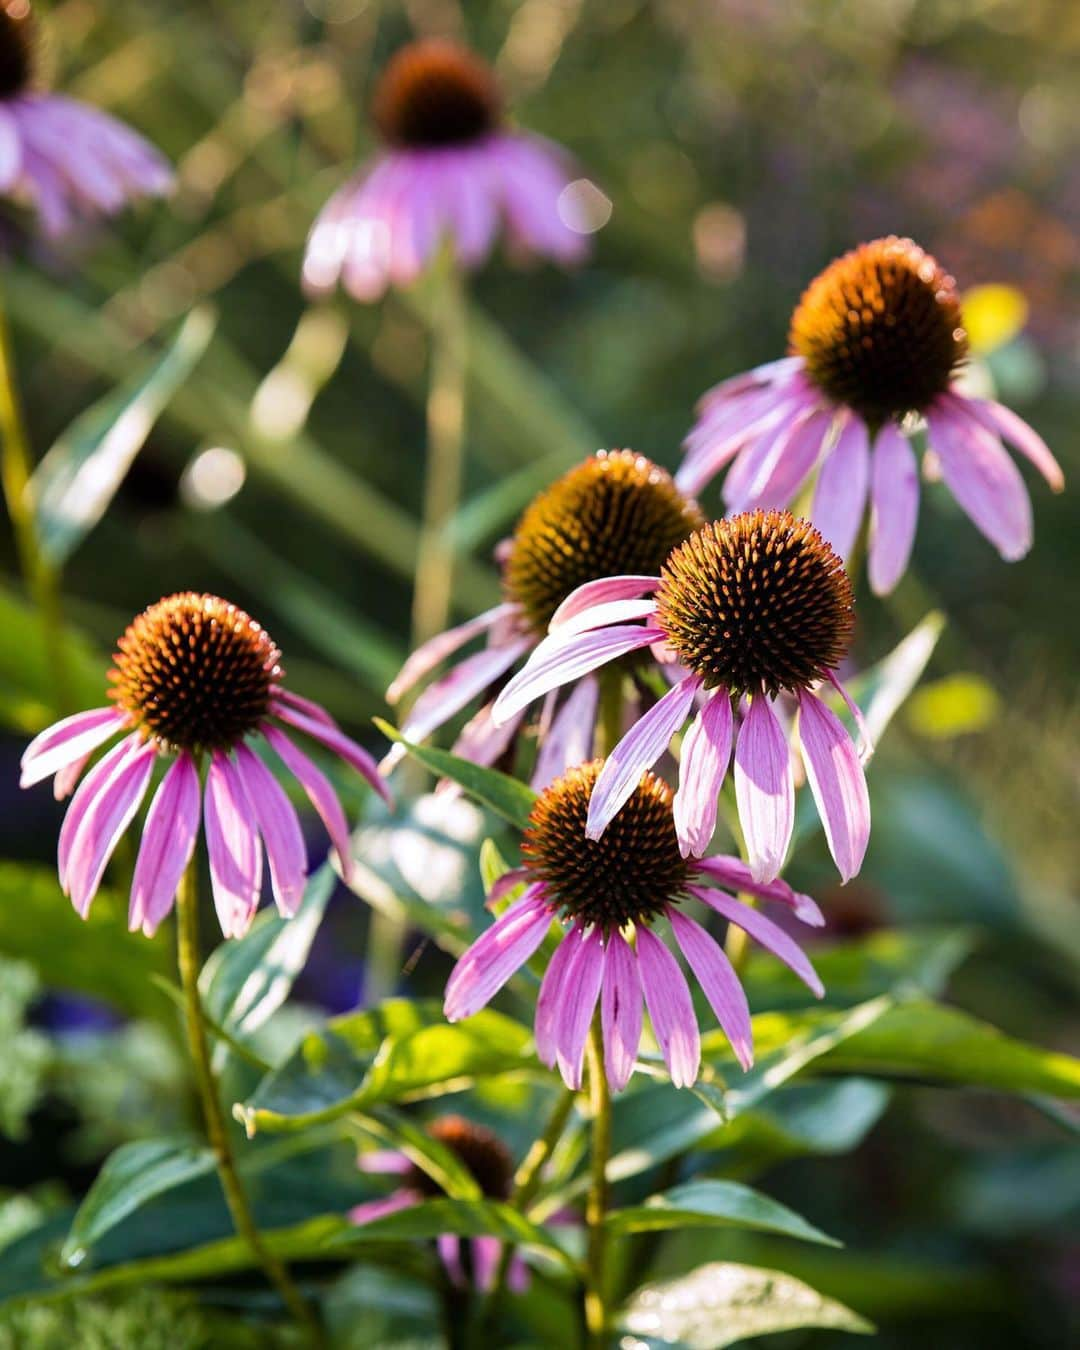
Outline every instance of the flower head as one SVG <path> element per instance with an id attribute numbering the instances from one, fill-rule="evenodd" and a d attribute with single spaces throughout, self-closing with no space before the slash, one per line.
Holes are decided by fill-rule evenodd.
<path id="1" fill-rule="evenodd" d="M 833 683 L 859 718 L 833 673 L 850 643 L 853 621 L 852 589 L 837 556 L 815 528 L 785 512 L 755 511 L 704 526 L 673 551 L 656 577 L 611 577 L 598 604 L 590 587 L 583 588 L 562 607 L 547 637 L 497 698 L 491 717 L 500 726 L 535 699 L 632 651 L 649 645 L 669 672 L 673 687 L 638 719 L 611 753 L 592 793 L 586 823 L 588 837 L 598 840 L 689 717 L 693 719 L 683 743 L 673 819 L 683 856 L 704 854 L 715 829 L 718 797 L 731 756 L 735 716 L 741 719 L 734 753 L 736 798 L 753 876 L 764 883 L 780 874 L 794 823 L 794 787 L 788 738 L 772 705 L 780 692 L 793 696 L 797 708 L 800 749 L 832 854 L 844 881 L 858 872 L 869 836 L 869 807 L 862 767 L 846 729 L 814 691 L 820 681 Z"/>
<path id="2" fill-rule="evenodd" d="M 0 193 L 33 204 L 47 235 L 63 235 L 80 221 L 114 213 L 137 198 L 164 194 L 172 185 L 172 173 L 166 161 L 153 147 L 123 124 L 88 105 L 37 89 L 38 64 L 30 0 L 0 0 Z"/>
<path id="3" fill-rule="evenodd" d="M 611 593 L 607 577 L 628 575 L 644 586 L 657 573 L 672 549 L 705 522 L 696 504 L 676 488 L 669 474 L 640 454 L 626 449 L 597 452 L 567 473 L 528 505 L 503 553 L 504 603 L 478 618 L 431 640 L 412 654 L 386 695 L 392 704 L 466 642 L 486 632 L 488 646 L 461 662 L 420 696 L 401 729 L 408 740 L 425 738 L 479 695 L 496 689 L 507 672 L 545 636 L 548 625 L 574 595 L 584 604 L 615 598 L 627 588 L 625 580 Z M 595 682 L 589 681 L 544 720 L 542 745 L 533 786 L 543 786 L 570 764 L 591 756 L 596 697 Z M 481 763 L 493 763 L 509 748 L 524 713 L 496 728 L 491 721 L 491 701 L 483 706 L 454 747 L 455 753 Z"/>
<path id="4" fill-rule="evenodd" d="M 824 922 L 815 903 L 780 881 L 756 882 L 746 864 L 730 856 L 685 860 L 677 842 L 672 790 L 649 771 L 641 776 L 600 839 L 589 838 L 585 826 L 604 766 L 597 761 L 577 766 L 546 788 L 535 803 L 522 847 L 523 865 L 498 880 L 492 901 L 521 884 L 525 891 L 459 960 L 446 986 L 445 1013 L 452 1022 L 476 1013 L 536 953 L 557 920 L 560 940 L 549 961 L 537 1002 L 535 1033 L 538 1056 L 549 1066 L 557 1064 L 569 1087 L 581 1085 L 585 1040 L 599 999 L 608 1079 L 617 1090 L 628 1083 L 639 1050 L 644 1005 L 675 1086 L 688 1086 L 696 1080 L 700 1059 L 700 1036 L 689 988 L 676 959 L 654 930 L 665 919 L 744 1069 L 752 1063 L 752 1037 L 746 996 L 720 945 L 683 908 L 691 899 L 704 903 L 778 956 L 820 997 L 823 987 L 796 942 L 767 916 L 734 898 L 727 890 L 742 890 L 787 907 L 799 920 L 816 926 Z"/>
<path id="5" fill-rule="evenodd" d="M 889 592 L 904 572 L 914 542 L 918 508 L 918 467 L 907 433 L 918 421 L 925 424 L 934 465 L 962 508 L 1007 560 L 1017 559 L 1029 550 L 1032 536 L 1031 504 L 1022 478 L 1002 445 L 1003 439 L 1034 463 L 1056 492 L 1064 486 L 1060 468 L 1039 435 L 1003 405 L 965 393 L 959 383 L 969 348 L 955 282 L 934 259 L 910 239 L 890 237 L 864 244 L 835 261 L 808 286 L 793 315 L 790 332 L 791 355 L 723 383 L 704 397 L 676 482 L 693 493 L 728 464 L 723 494 L 731 511 L 787 505 L 817 471 L 811 518 L 842 558 L 851 552 L 869 501 L 869 579 L 876 593 Z"/>
<path id="6" fill-rule="evenodd" d="M 570 181 L 567 159 L 560 148 L 536 136 L 511 129 L 505 124 L 501 93 L 492 71 L 475 55 L 454 42 L 423 38 L 398 51 L 382 74 L 373 99 L 373 120 L 385 146 L 375 160 L 335 194 L 320 214 L 309 236 L 303 270 L 305 285 L 313 292 L 329 291 L 339 284 L 361 301 L 377 300 L 389 285 L 409 286 L 424 270 L 444 240 L 462 267 L 475 268 L 487 257 L 502 223 L 513 246 L 571 264 L 585 255 L 585 237 L 564 219 L 559 200 Z"/>
<path id="7" fill-rule="evenodd" d="M 162 599 L 138 616 L 120 638 L 110 679 L 113 704 L 66 718 L 43 731 L 23 754 L 21 786 L 28 787 L 52 775 L 58 800 L 76 790 L 59 835 L 59 878 L 77 911 L 85 917 L 116 845 L 140 808 L 159 760 L 169 764 L 147 812 L 131 890 L 129 924 L 151 935 L 171 909 L 181 877 L 193 854 L 203 810 L 214 899 L 225 936 L 241 936 L 249 926 L 260 898 L 264 847 L 275 899 L 282 913 L 292 915 L 301 901 L 306 878 L 306 853 L 296 812 L 264 761 L 248 744 L 253 738 L 273 750 L 303 788 L 326 827 L 345 871 L 349 868 L 349 835 L 344 813 L 328 778 L 282 730 L 285 723 L 319 742 L 357 769 L 383 796 L 387 795 L 370 755 L 345 735 L 323 708 L 285 689 L 279 650 L 262 627 L 238 607 L 213 595 L 185 592 Z M 122 732 L 126 735 L 82 778 L 91 755 Z M 208 761 L 204 789 L 200 769 Z"/>

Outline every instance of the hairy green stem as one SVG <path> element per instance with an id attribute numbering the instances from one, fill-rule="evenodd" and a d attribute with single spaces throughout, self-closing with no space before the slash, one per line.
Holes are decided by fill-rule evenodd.
<path id="1" fill-rule="evenodd" d="M 608 1315 L 606 1292 L 606 1236 L 605 1224 L 608 1202 L 607 1166 L 611 1148 L 612 1108 L 604 1061 L 603 1037 L 599 1011 L 592 1023 L 588 1045 L 588 1080 L 592 1120 L 591 1181 L 586 1201 L 587 1255 L 583 1305 L 587 1350 L 603 1350 L 607 1343 Z"/>

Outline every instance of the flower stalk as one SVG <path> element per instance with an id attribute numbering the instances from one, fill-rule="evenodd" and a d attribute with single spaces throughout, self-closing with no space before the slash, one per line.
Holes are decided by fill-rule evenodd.
<path id="1" fill-rule="evenodd" d="M 606 1172 L 611 1146 L 612 1115 L 611 1098 L 604 1062 L 603 1036 L 599 1013 L 594 1018 L 587 1048 L 588 1064 L 588 1082 L 592 1120 L 591 1161 L 591 1181 L 586 1203 L 587 1249 L 583 1307 L 587 1350 L 602 1350 L 607 1343 L 608 1314 L 606 1296 L 606 1240 L 605 1223 L 608 1204 L 608 1188 Z"/>

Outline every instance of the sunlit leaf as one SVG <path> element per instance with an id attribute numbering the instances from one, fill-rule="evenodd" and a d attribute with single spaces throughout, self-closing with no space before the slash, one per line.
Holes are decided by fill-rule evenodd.
<path id="1" fill-rule="evenodd" d="M 828 1245 L 839 1245 L 836 1241 L 780 1203 L 748 1186 L 730 1181 L 699 1178 L 649 1198 L 645 1204 L 611 1212 L 607 1219 L 607 1227 L 614 1233 L 642 1232 L 691 1227 L 735 1227 L 759 1229 Z"/>
<path id="2" fill-rule="evenodd" d="M 913 731 L 930 739 L 944 740 L 984 730 L 996 720 L 1001 710 L 1001 700 L 992 686 L 983 678 L 975 674 L 955 673 L 920 688 L 914 693 L 907 707 L 907 722 Z"/>

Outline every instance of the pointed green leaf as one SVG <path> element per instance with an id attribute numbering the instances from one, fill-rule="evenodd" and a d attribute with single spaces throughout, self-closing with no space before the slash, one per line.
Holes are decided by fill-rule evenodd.
<path id="1" fill-rule="evenodd" d="M 764 1230 L 823 1244 L 836 1246 L 840 1244 L 784 1205 L 750 1187 L 737 1182 L 704 1178 L 691 1181 L 649 1198 L 645 1204 L 611 1212 L 606 1220 L 609 1229 L 618 1234 L 692 1227 L 734 1227 Z"/>

